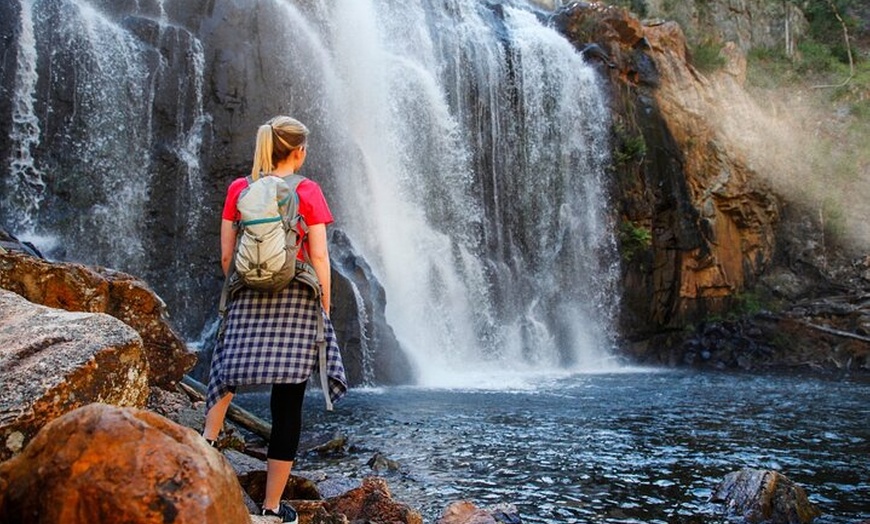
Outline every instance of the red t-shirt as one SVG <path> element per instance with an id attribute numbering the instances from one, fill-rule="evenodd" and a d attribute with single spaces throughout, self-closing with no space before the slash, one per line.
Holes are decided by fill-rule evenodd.
<path id="1" fill-rule="evenodd" d="M 308 226 L 320 224 L 329 224 L 333 222 L 333 217 L 320 187 L 315 181 L 305 178 L 297 187 L 296 191 L 299 197 L 299 212 Z M 240 194 L 248 185 L 246 176 L 233 181 L 229 186 L 222 214 L 222 219 L 233 221 L 240 220 L 240 214 L 237 208 L 237 201 Z M 301 250 L 298 259 L 304 260 Z"/>

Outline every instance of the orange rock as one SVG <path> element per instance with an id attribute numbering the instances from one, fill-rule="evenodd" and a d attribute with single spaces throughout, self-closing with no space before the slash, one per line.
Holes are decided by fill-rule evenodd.
<path id="1" fill-rule="evenodd" d="M 195 432 L 148 411 L 97 404 L 92 404 L 71 412 L 47 424 L 21 454 L 0 465 L 0 522 L 88 524 L 97 522 L 237 524 L 251 522 L 239 484 L 229 464 Z"/>
<path id="2" fill-rule="evenodd" d="M 140 334 L 151 370 L 149 380 L 152 385 L 171 388 L 196 363 L 196 354 L 188 349 L 181 338 L 166 321 L 166 305 L 144 282 L 128 274 L 107 269 L 70 263 L 51 262 L 19 253 L 0 253 L 0 287 L 15 292 L 34 303 L 69 311 L 101 313 L 106 313 L 126 323 Z"/>
<path id="3" fill-rule="evenodd" d="M 459 501 L 453 503 L 445 509 L 437 524 L 497 524 L 497 521 L 490 514 L 483 510 L 476 507 L 473 503 L 466 501 Z"/>
<path id="4" fill-rule="evenodd" d="M 360 487 L 352 490 L 345 494 L 327 501 L 323 506 L 329 513 L 342 513 L 350 522 L 371 520 L 379 522 L 388 522 L 396 524 L 422 524 L 422 516 L 405 504 L 394 501 L 385 480 L 378 477 L 366 477 Z"/>

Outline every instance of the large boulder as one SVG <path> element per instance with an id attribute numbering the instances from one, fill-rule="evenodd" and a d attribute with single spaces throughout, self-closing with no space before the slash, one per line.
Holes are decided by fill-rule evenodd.
<path id="1" fill-rule="evenodd" d="M 0 287 L 16 293 L 34 303 L 69 311 L 103 313 L 113 316 L 130 326 L 139 333 L 151 371 L 149 377 L 152 386 L 171 387 L 196 363 L 196 354 L 188 349 L 184 342 L 168 323 L 166 305 L 150 288 L 145 282 L 125 273 L 98 267 L 91 267 L 80 264 L 48 261 L 21 253 L 9 252 L 0 252 Z"/>
<path id="2" fill-rule="evenodd" d="M 742 518 L 746 523 L 790 524 L 808 524 L 822 513 L 810 503 L 803 489 L 785 476 L 775 471 L 748 468 L 738 471 L 729 473 L 713 492 L 711 498 L 713 502 L 724 503 L 729 516 Z"/>
<path id="3" fill-rule="evenodd" d="M 148 366 L 144 356 L 141 338 L 131 327 L 106 314 L 72 313 L 33 304 L 15 293 L 0 290 L 0 414 L 0 460 L 7 459 L 22 449 L 46 423 L 59 416 L 92 402 L 101 402 L 123 406 L 144 406 L 148 397 Z"/>
<path id="4" fill-rule="evenodd" d="M 237 524 L 251 521 L 243 500 L 241 488 L 229 464 L 195 432 L 148 411 L 97 404 L 91 404 L 60 417 L 46 426 L 20 455 L 0 465 L 0 522 L 90 524 L 96 522 Z"/>

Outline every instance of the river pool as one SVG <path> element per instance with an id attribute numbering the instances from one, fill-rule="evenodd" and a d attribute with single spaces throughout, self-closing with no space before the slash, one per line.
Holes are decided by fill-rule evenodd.
<path id="1" fill-rule="evenodd" d="M 352 444 L 342 457 L 321 457 L 309 452 L 299 458 L 297 470 L 320 470 L 357 479 L 374 473 L 367 463 L 377 451 L 400 464 L 398 470 L 377 472 L 386 478 L 395 498 L 423 512 L 425 522 L 435 522 L 445 507 L 454 500 L 467 499 L 481 506 L 510 502 L 518 508 L 524 523 L 725 523 L 721 506 L 707 501 L 714 487 L 727 473 L 748 467 L 777 470 L 806 489 L 811 501 L 824 512 L 818 524 L 854 524 L 870 517 L 870 384 L 866 381 L 674 371 L 628 370 L 614 373 L 487 376 L 472 387 L 431 388 L 403 387 L 355 389 L 330 412 L 324 412 L 321 394 L 310 391 L 305 403 L 306 431 L 346 434 Z M 240 403 L 262 415 L 263 394 L 244 394 Z"/>

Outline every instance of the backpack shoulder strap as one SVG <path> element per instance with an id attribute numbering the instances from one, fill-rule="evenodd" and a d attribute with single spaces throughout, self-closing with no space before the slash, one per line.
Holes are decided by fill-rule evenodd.
<path id="1" fill-rule="evenodd" d="M 295 173 L 285 178 L 288 186 L 295 192 L 300 184 L 308 178 Z"/>
<path id="2" fill-rule="evenodd" d="M 297 191 L 300 184 L 308 178 L 297 174 L 293 174 L 285 178 L 285 181 L 292 191 L 292 195 L 295 200 L 295 216 L 290 218 L 295 219 L 298 226 L 301 230 L 303 236 L 307 235 L 308 231 L 308 228 L 303 217 L 298 212 L 300 200 Z"/>

